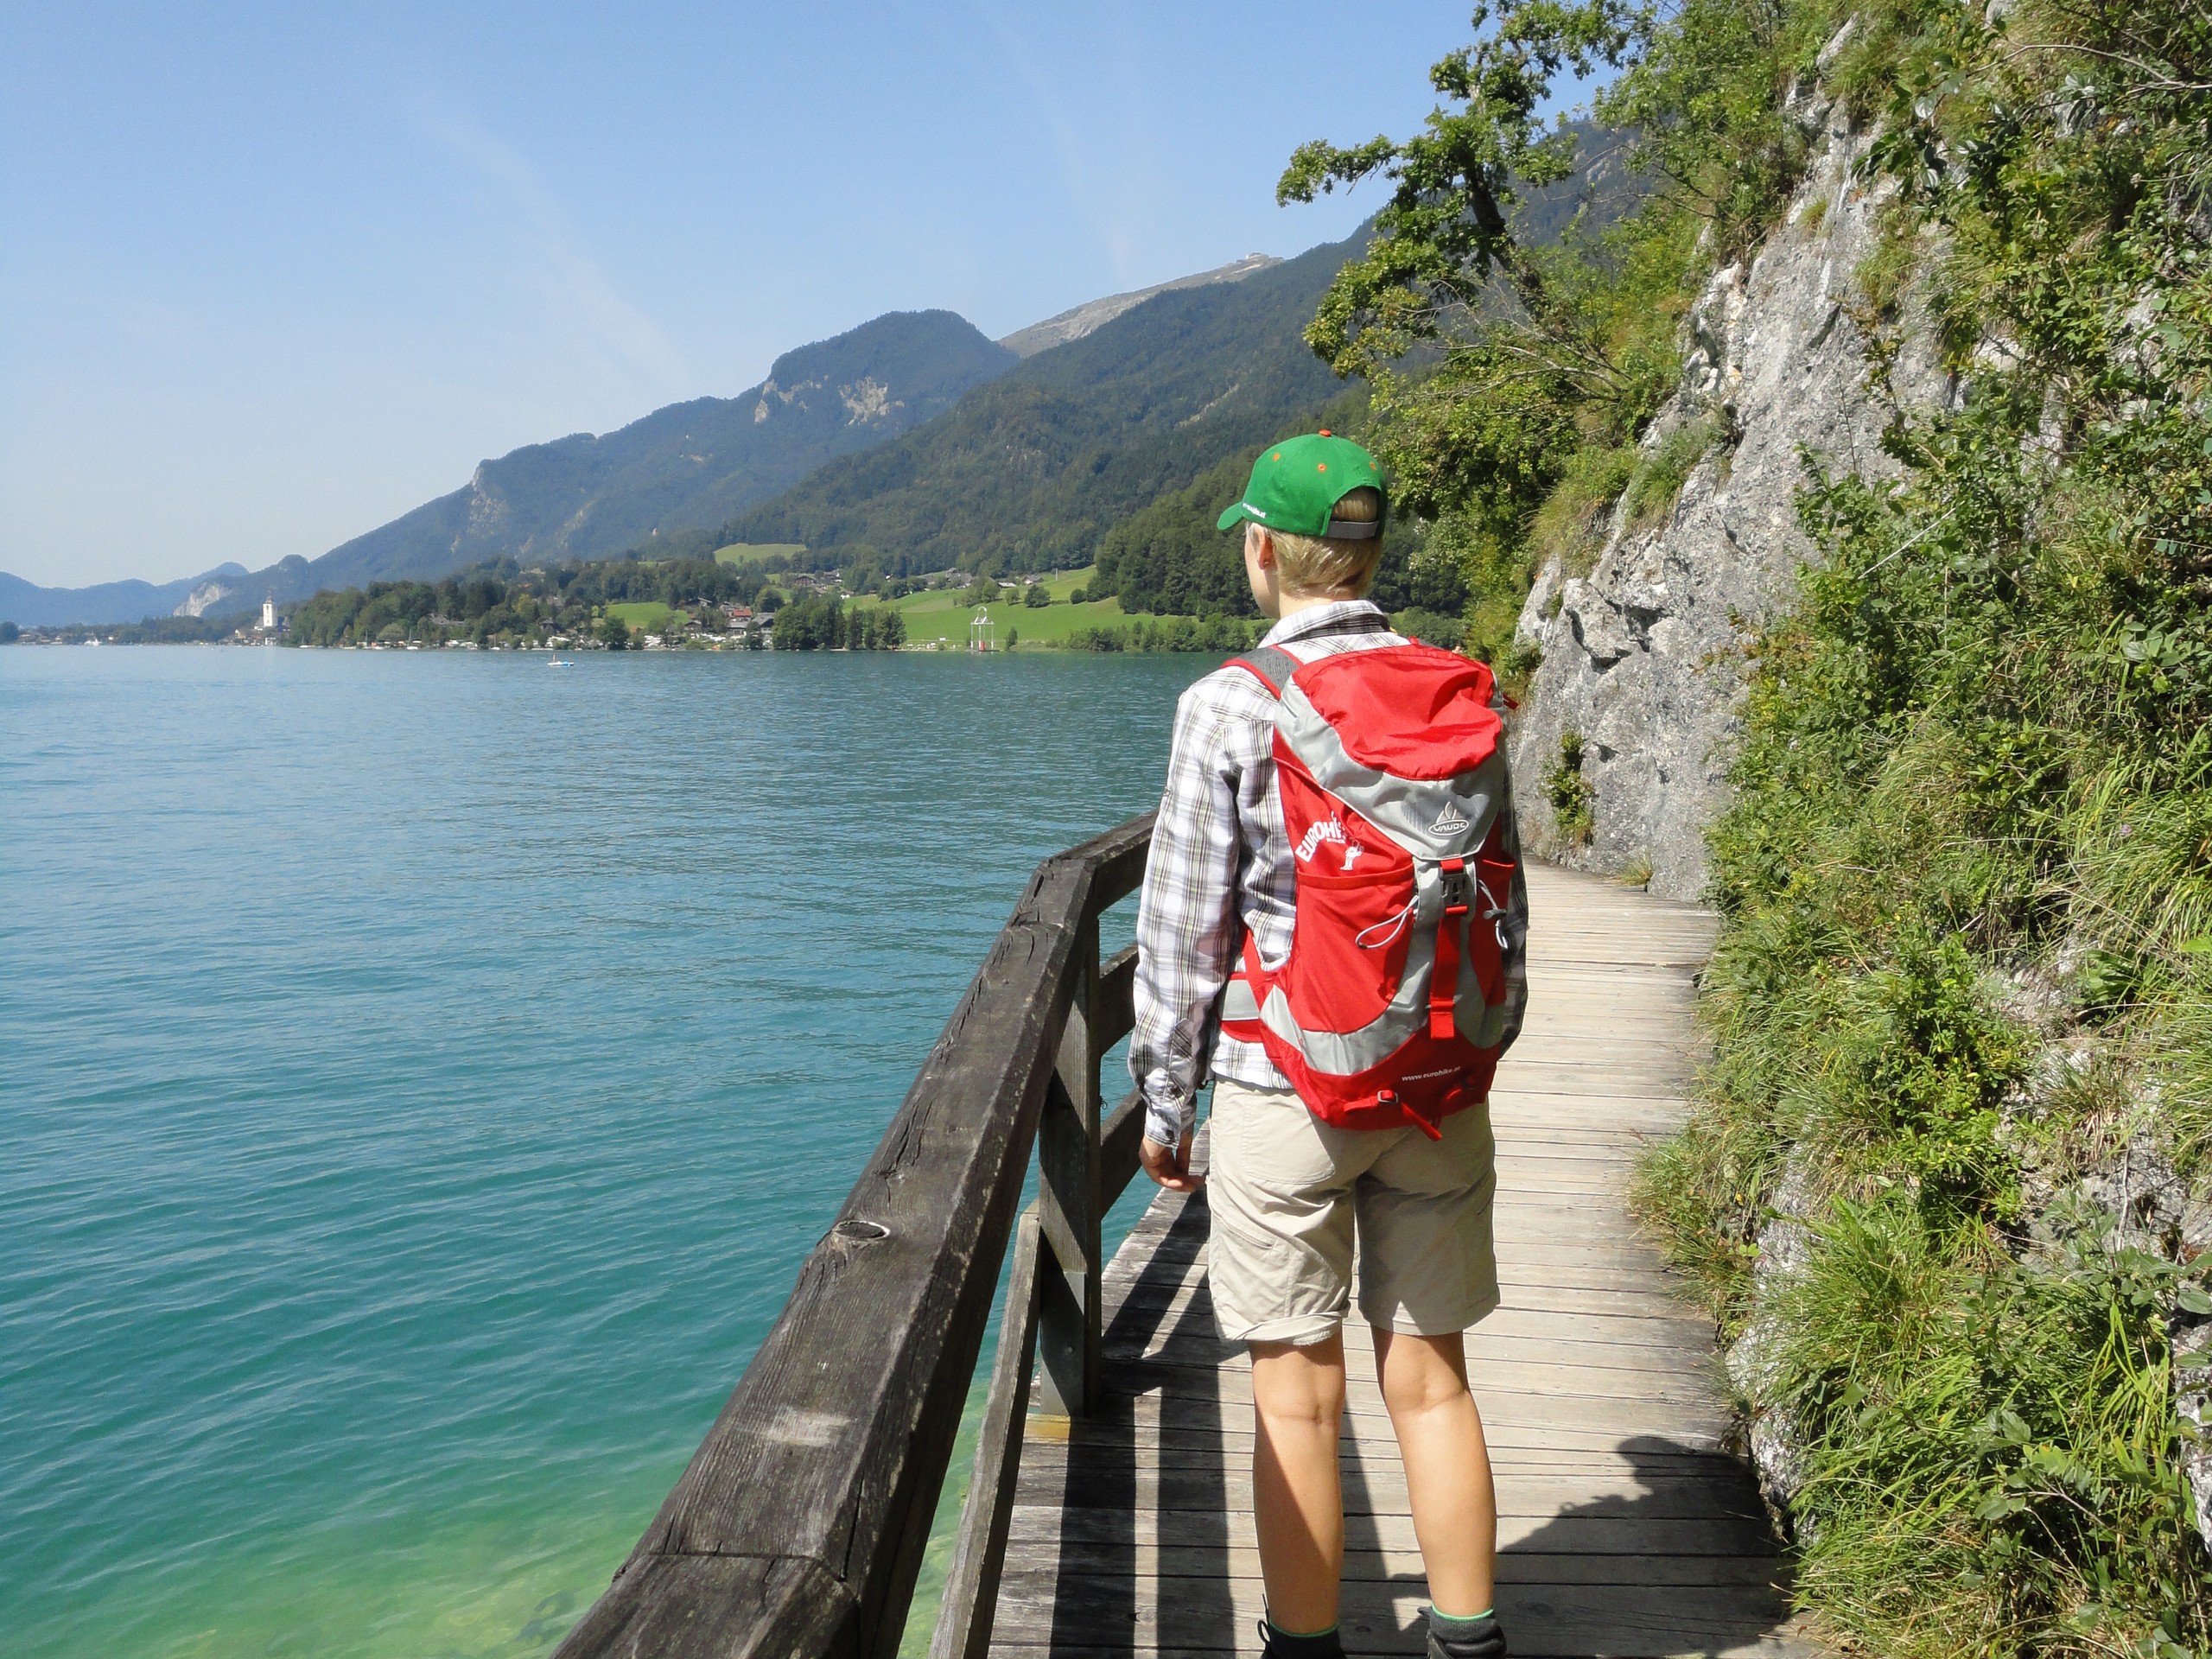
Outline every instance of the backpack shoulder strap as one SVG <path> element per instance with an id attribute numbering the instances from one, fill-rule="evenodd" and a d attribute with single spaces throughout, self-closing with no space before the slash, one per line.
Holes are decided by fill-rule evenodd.
<path id="1" fill-rule="evenodd" d="M 1224 666 L 1243 669 L 1257 679 L 1271 696 L 1280 701 L 1284 688 L 1301 664 L 1300 659 L 1279 647 L 1262 645 L 1243 656 L 1230 659 Z"/>
<path id="2" fill-rule="evenodd" d="M 1280 700 L 1283 688 L 1303 664 L 1302 660 L 1279 646 L 1261 645 L 1243 656 L 1230 659 L 1223 666 L 1243 669 L 1263 684 L 1271 695 Z M 1301 638 L 1322 638 L 1342 634 L 1388 632 L 1389 621 L 1377 613 L 1367 612 L 1350 615 Z"/>

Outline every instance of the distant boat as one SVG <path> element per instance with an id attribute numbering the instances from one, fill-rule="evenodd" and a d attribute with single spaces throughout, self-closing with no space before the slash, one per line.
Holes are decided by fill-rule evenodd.
<path id="1" fill-rule="evenodd" d="M 556 656 L 549 659 L 547 665 L 553 668 L 563 668 L 574 665 L 572 660 L 563 659 Z"/>

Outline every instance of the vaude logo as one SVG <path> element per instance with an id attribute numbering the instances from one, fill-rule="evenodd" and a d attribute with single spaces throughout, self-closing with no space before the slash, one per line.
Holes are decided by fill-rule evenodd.
<path id="1" fill-rule="evenodd" d="M 1452 802 L 1447 801 L 1436 819 L 1429 827 L 1429 833 L 1433 836 L 1455 836 L 1467 829 L 1470 822 Z"/>

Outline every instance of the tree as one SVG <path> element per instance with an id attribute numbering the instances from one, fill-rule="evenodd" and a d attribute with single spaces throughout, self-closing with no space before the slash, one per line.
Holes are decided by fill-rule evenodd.
<path id="1" fill-rule="evenodd" d="M 594 631 L 597 638 L 608 650 L 623 650 L 628 648 L 630 642 L 629 626 L 610 611 L 601 618 Z"/>
<path id="2" fill-rule="evenodd" d="M 1340 375 L 1371 375 L 1395 364 L 1418 343 L 1446 334 L 1459 320 L 1493 308 L 1493 286 L 1502 280 L 1547 349 L 1540 354 L 1552 372 L 1605 383 L 1613 378 L 1605 348 L 1513 230 L 1511 213 L 1524 194 L 1570 178 L 1575 167 L 1576 134 L 1564 123 L 1548 127 L 1541 112 L 1563 67 L 1582 79 L 1620 64 L 1649 24 L 1649 13 L 1623 0 L 1499 0 L 1474 8 L 1474 26 L 1497 25 L 1484 39 L 1449 54 L 1430 68 L 1432 86 L 1456 107 L 1433 110 L 1421 133 L 1401 143 L 1382 137 L 1345 149 L 1319 139 L 1299 147 L 1277 186 L 1278 202 L 1302 202 L 1381 174 L 1395 187 L 1366 253 L 1341 268 L 1306 335 L 1310 344 Z"/>
<path id="3" fill-rule="evenodd" d="M 1039 608 L 1048 607 L 1052 602 L 1051 596 L 1044 583 L 1040 582 L 1027 586 L 1023 595 L 1023 607 L 1029 608 Z"/>
<path id="4" fill-rule="evenodd" d="M 12 644 L 19 639 L 21 632 L 19 626 L 11 621 L 0 621 L 0 644 Z"/>

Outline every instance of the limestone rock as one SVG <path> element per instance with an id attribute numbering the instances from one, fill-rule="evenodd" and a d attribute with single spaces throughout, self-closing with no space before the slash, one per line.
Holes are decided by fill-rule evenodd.
<path id="1" fill-rule="evenodd" d="M 1648 858 L 1654 893 L 1694 899 L 1705 881 L 1704 830 L 1723 805 L 1751 631 L 1790 600 L 1798 568 L 1815 550 L 1797 527 L 1795 501 L 1804 476 L 1800 451 L 1871 476 L 1892 470 L 1877 442 L 1891 411 L 1868 381 L 1866 341 L 1848 309 L 1855 270 L 1876 242 L 1878 213 L 1891 187 L 1863 188 L 1858 168 L 1871 139 L 1815 90 L 1792 92 L 1787 111 L 1821 144 L 1786 219 L 1748 269 L 1732 264 L 1716 273 L 1687 318 L 1682 385 L 1643 439 L 1647 454 L 1683 426 L 1705 420 L 1721 435 L 1693 470 L 1663 524 L 1632 531 L 1618 505 L 1597 564 L 1587 575 L 1552 567 L 1540 572 L 1519 621 L 1519 636 L 1543 653 L 1512 746 L 1525 845 L 1580 867 L 1616 870 Z M 1560 760 L 1561 735 L 1571 729 L 1586 738 L 1583 771 L 1594 787 L 1594 833 L 1587 847 L 1567 847 L 1554 831 L 1541 779 Z M 1910 329 L 1891 375 L 1894 391 L 1910 403 L 1944 403 L 1956 391 L 1935 362 L 1923 330 Z"/>

